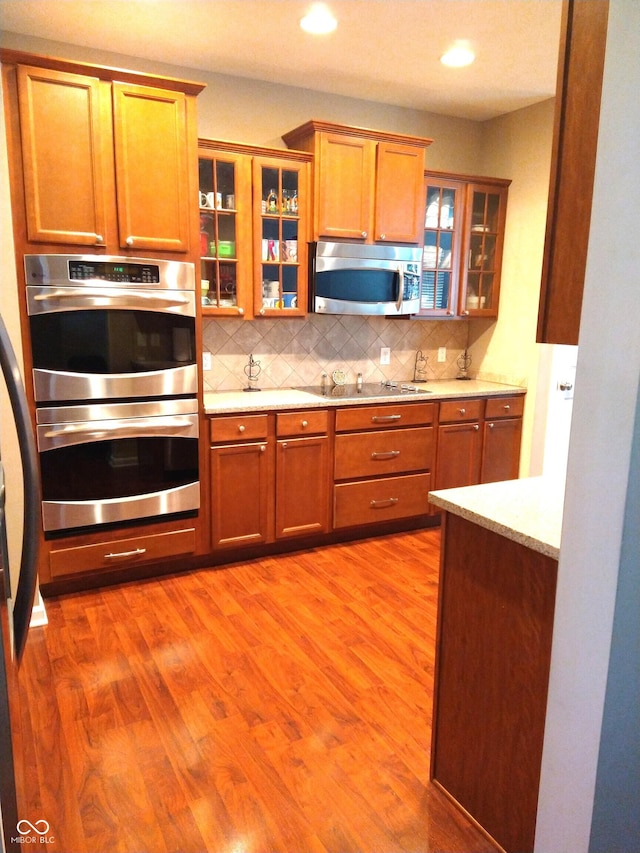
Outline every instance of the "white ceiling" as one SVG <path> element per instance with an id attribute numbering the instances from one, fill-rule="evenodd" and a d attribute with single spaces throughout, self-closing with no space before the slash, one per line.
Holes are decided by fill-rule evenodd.
<path id="1" fill-rule="evenodd" d="M 338 30 L 326 37 L 309 36 L 299 28 L 299 20 L 311 4 L 308 0 L 87 0 L 0 0 L 0 21 L 3 30 L 168 63 L 190 69 L 236 75 L 482 121 L 552 97 L 555 92 L 561 5 L 561 0 L 326 0 L 338 19 Z M 467 40 L 477 53 L 476 63 L 466 69 L 446 69 L 438 59 L 452 41 Z"/>

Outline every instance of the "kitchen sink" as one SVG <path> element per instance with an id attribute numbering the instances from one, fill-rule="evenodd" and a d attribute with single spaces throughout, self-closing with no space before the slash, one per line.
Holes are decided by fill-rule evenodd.
<path id="1" fill-rule="evenodd" d="M 409 383 L 364 383 L 360 386 L 353 384 L 319 386 L 307 386 L 299 387 L 295 390 L 303 391 L 321 397 L 334 399 L 339 398 L 349 400 L 368 398 L 408 397 L 432 392 Z"/>

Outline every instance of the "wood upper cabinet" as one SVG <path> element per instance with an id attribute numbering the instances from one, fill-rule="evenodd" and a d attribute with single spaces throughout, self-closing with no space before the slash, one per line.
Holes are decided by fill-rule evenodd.
<path id="1" fill-rule="evenodd" d="M 578 345 L 578 341 L 591 214 L 608 15 L 608 0 L 565 0 L 563 8 L 550 184 L 537 337 L 538 342 Z"/>
<path id="2" fill-rule="evenodd" d="M 198 153 L 199 159 L 200 271 L 202 310 L 204 315 L 239 316 L 253 316 L 252 221 L 252 157 L 233 148 L 217 147 L 214 142 L 200 139 Z"/>
<path id="3" fill-rule="evenodd" d="M 426 199 L 426 209 L 424 223 L 421 304 L 419 316 L 429 317 L 464 316 L 497 316 L 498 306 L 509 180 L 496 178 L 427 172 L 425 176 L 424 194 Z"/>
<path id="4" fill-rule="evenodd" d="M 45 250 L 41 244 L 90 247 L 115 253 L 165 252 L 184 257 L 192 248 L 191 235 L 195 232 L 196 162 L 197 137 L 196 132 L 195 95 L 203 88 L 200 84 L 170 80 L 3 50 L 3 75 L 11 116 L 8 129 L 17 243 L 28 251 L 30 243 L 38 244 L 38 251 Z"/>
<path id="5" fill-rule="evenodd" d="M 120 247 L 132 249 L 189 252 L 189 209 L 196 199 L 190 195 L 189 171 L 191 151 L 187 139 L 187 98 L 184 93 L 122 83 L 113 82 L 114 140 L 117 206 Z"/>
<path id="6" fill-rule="evenodd" d="M 17 80 L 26 209 L 27 237 L 29 241 L 97 246 L 106 244 L 107 222 L 105 202 L 108 181 L 105 173 L 108 165 L 109 152 L 104 139 L 111 136 L 109 125 L 110 117 L 109 89 L 98 78 L 29 66 L 17 66 Z"/>
<path id="7" fill-rule="evenodd" d="M 282 136 L 288 147 L 314 152 L 314 239 L 345 239 L 371 243 L 379 242 L 420 244 L 422 237 L 422 225 L 424 214 L 423 178 L 425 149 L 433 140 L 386 133 L 315 121 L 311 121 Z"/>

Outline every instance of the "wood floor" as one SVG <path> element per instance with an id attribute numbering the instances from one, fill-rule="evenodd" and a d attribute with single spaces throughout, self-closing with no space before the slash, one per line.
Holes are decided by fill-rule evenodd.
<path id="1" fill-rule="evenodd" d="M 26 807 L 30 821 L 47 820 L 53 840 L 32 847 L 62 853 L 160 853 L 165 851 L 231 853 L 389 853 L 396 851 L 490 852 L 496 849 L 428 782 L 439 542 L 439 529 L 430 529 L 169 577 L 46 600 L 49 627 L 32 630 L 19 679 L 32 701 L 23 721 L 35 731 L 28 752 L 30 787 Z"/>

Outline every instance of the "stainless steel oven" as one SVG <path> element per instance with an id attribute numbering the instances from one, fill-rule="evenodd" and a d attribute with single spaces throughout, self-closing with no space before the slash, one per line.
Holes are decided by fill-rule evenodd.
<path id="1" fill-rule="evenodd" d="M 26 255 L 25 267 L 35 398 L 37 403 L 55 401 L 138 398 L 197 393 L 197 372 L 195 346 L 195 277 L 193 264 L 183 262 L 82 255 Z"/>
<path id="2" fill-rule="evenodd" d="M 198 460 L 198 378 L 195 345 L 196 294 L 194 264 L 174 261 L 63 254 L 24 256 L 42 494 L 43 525 L 47 536 L 137 520 L 149 520 L 198 511 L 200 503 Z"/>
<path id="3" fill-rule="evenodd" d="M 43 523 L 45 532 L 67 530 L 149 517 L 160 517 L 197 509 L 199 505 L 197 401 L 194 397 L 148 401 L 45 407 L 37 409 L 37 443 L 40 459 Z"/>

